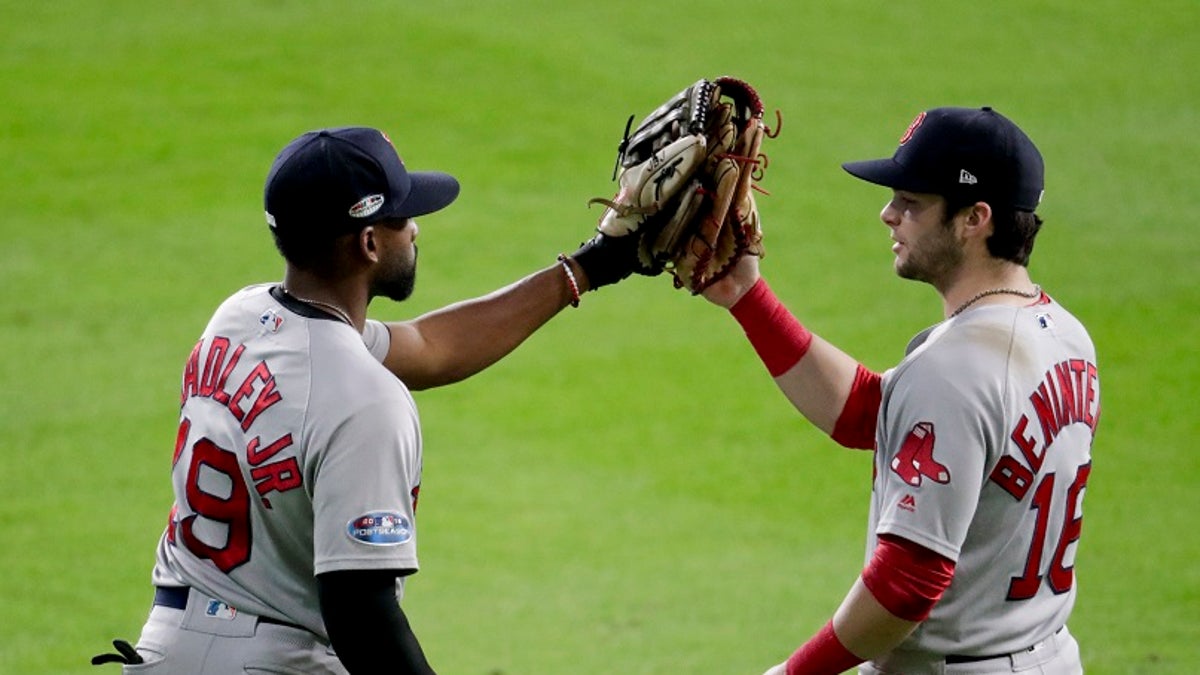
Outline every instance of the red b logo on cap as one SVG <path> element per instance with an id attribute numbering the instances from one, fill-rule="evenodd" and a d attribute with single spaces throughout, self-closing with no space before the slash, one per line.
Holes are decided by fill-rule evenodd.
<path id="1" fill-rule="evenodd" d="M 913 136 L 915 132 L 923 122 L 926 116 L 926 112 L 920 112 L 910 124 L 900 139 L 898 144 L 902 145 L 906 144 Z"/>

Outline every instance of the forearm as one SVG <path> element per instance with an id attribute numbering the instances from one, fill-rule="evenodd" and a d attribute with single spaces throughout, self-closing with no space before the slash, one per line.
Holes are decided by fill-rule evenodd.
<path id="1" fill-rule="evenodd" d="M 891 613 L 867 588 L 860 576 L 855 582 L 832 619 L 834 630 L 847 649 L 864 660 L 878 656 L 898 646 L 918 626 L 920 622 L 906 620 Z"/>
<path id="2" fill-rule="evenodd" d="M 798 411 L 817 427 L 831 435 L 850 395 L 858 367 L 857 361 L 828 342 L 812 334 L 784 307 L 763 279 L 759 278 L 729 309 L 741 326 L 779 388 Z"/>
<path id="3" fill-rule="evenodd" d="M 384 571 L 348 571 L 318 575 L 318 592 L 322 615 L 334 649 L 347 671 L 356 675 L 378 673 L 413 675 L 435 675 L 396 598 L 395 574 Z"/>
<path id="4" fill-rule="evenodd" d="M 849 397 L 858 365 L 857 361 L 828 342 L 814 335 L 811 345 L 806 355 L 796 363 L 794 367 L 774 378 L 776 385 L 798 411 L 815 426 L 831 436 Z"/>
<path id="5" fill-rule="evenodd" d="M 447 306 L 406 322 L 388 323 L 392 343 L 384 364 L 413 390 L 427 389 L 456 382 L 476 374 L 510 353 L 539 328 L 576 299 L 569 277 L 561 261 L 486 295 Z M 587 290 L 587 281 L 573 264 L 574 280 L 580 293 Z"/>
<path id="6" fill-rule="evenodd" d="M 856 581 L 829 623 L 816 635 L 797 650 L 786 662 L 787 675 L 815 675 L 840 673 L 863 661 L 875 658 L 897 647 L 927 618 L 952 581 L 955 565 L 953 561 L 910 541 L 890 535 L 881 535 L 870 562 Z"/>
<path id="7" fill-rule="evenodd" d="M 790 656 L 787 661 L 769 670 L 766 675 L 837 675 L 895 647 L 919 624 L 898 618 L 886 610 L 858 580 L 855 584 L 833 618 L 816 634 Z"/>

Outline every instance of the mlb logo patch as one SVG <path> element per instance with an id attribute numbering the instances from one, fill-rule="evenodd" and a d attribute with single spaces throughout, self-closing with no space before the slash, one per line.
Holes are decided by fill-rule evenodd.
<path id="1" fill-rule="evenodd" d="M 283 317 L 273 308 L 269 308 L 259 317 L 259 322 L 265 329 L 272 333 L 277 333 L 283 322 Z"/>
<path id="2" fill-rule="evenodd" d="M 1038 313 L 1036 318 L 1041 329 L 1052 329 L 1054 326 L 1054 322 L 1052 316 L 1048 313 Z"/>
<path id="3" fill-rule="evenodd" d="M 225 620 L 233 620 L 237 615 L 237 609 L 219 600 L 210 598 L 207 604 L 205 612 L 206 616 L 213 618 Z"/>

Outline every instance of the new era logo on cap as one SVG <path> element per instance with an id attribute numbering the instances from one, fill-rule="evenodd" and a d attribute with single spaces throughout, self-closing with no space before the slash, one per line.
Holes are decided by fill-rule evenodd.
<path id="1" fill-rule="evenodd" d="M 959 182 L 961 184 L 974 185 L 978 183 L 978 179 L 972 174 L 964 169 L 960 171 Z"/>

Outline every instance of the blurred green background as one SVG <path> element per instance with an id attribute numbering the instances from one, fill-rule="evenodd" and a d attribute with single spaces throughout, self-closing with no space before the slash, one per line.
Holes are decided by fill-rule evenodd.
<path id="1" fill-rule="evenodd" d="M 661 2 L 300 2 L 289 0 L 0 2 L 0 668 L 0 673 L 83 673 L 112 637 L 136 638 L 149 605 L 153 549 L 171 503 L 168 479 L 182 363 L 215 305 L 238 287 L 280 277 L 283 269 L 263 224 L 260 187 L 273 156 L 289 139 L 310 128 L 358 123 L 386 129 L 411 167 L 447 170 L 462 180 L 462 196 L 450 210 L 423 219 L 418 292 L 405 304 L 376 302 L 371 315 L 394 320 L 484 293 L 552 262 L 588 236 L 600 212 L 586 199 L 612 194 L 611 169 L 623 124 L 698 78 L 729 74 L 748 80 L 784 119 L 759 204 L 767 234 L 764 271 L 781 297 L 814 330 L 880 371 L 898 361 L 908 337 L 941 317 L 933 290 L 894 278 L 886 229 L 876 220 L 886 192 L 845 176 L 840 161 L 887 155 L 916 111 L 940 105 L 992 105 L 1018 122 L 1040 144 L 1048 169 L 1043 231 L 1031 266 L 1034 278 L 1090 326 L 1099 351 L 1105 402 L 1078 559 L 1079 599 L 1072 622 L 1089 673 L 1193 673 L 1200 661 L 1200 565 L 1196 382 L 1200 379 L 1196 165 L 1200 155 L 1200 5 L 1193 0 L 1134 2 Z M 435 668 L 448 675 L 758 673 L 785 657 L 829 617 L 862 565 L 871 458 L 839 449 L 791 410 L 726 314 L 659 279 L 636 278 L 585 297 L 494 368 L 457 386 L 417 394 L 427 439 L 421 513 L 423 571 L 409 583 L 405 606 Z"/>

